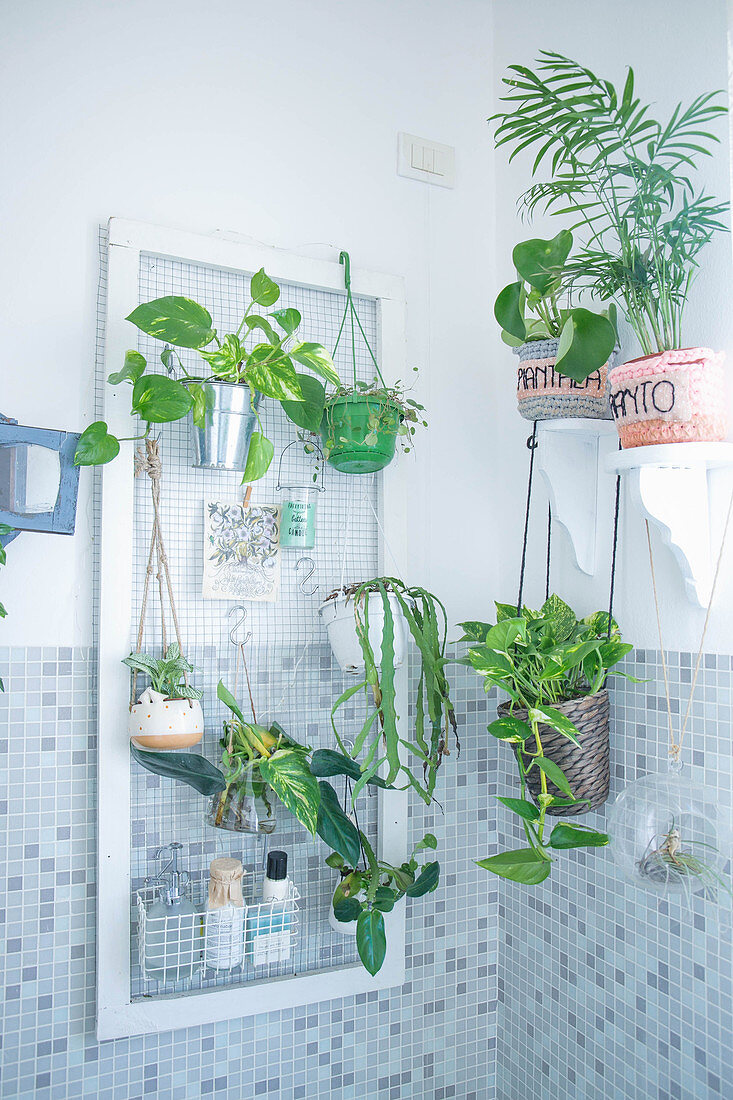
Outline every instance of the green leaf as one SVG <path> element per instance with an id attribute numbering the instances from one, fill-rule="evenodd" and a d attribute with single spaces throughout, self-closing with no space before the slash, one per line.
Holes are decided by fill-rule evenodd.
<path id="1" fill-rule="evenodd" d="M 514 670 L 512 663 L 506 655 L 485 645 L 470 648 L 467 655 L 473 667 L 479 672 L 485 675 L 490 675 L 497 678 L 509 676 L 513 676 Z"/>
<path id="2" fill-rule="evenodd" d="M 134 384 L 145 371 L 147 364 L 143 355 L 136 351 L 128 350 L 125 354 L 124 365 L 122 369 L 109 375 L 107 380 L 109 384 L 116 386 L 125 381 L 129 381 Z"/>
<path id="3" fill-rule="evenodd" d="M 208 311 L 196 302 L 188 298 L 175 296 L 166 296 L 140 305 L 126 318 L 141 330 L 152 337 L 180 347 L 199 349 L 206 346 L 214 339 L 215 333 L 212 327 L 212 318 Z"/>
<path id="4" fill-rule="evenodd" d="M 366 970 L 373 976 L 377 974 L 383 964 L 386 954 L 386 938 L 384 920 L 381 912 L 374 908 L 370 910 L 362 910 L 358 916 L 356 937 L 359 956 Z"/>
<path id="5" fill-rule="evenodd" d="M 504 652 L 508 651 L 518 637 L 524 638 L 526 634 L 526 622 L 521 618 L 504 619 L 490 629 L 485 641 L 486 646 L 494 650 Z"/>
<path id="6" fill-rule="evenodd" d="M 533 730 L 529 724 L 511 715 L 506 715 L 489 724 L 488 731 L 495 738 L 516 743 L 523 742 L 533 734 Z"/>
<path id="7" fill-rule="evenodd" d="M 74 460 L 75 465 L 82 466 L 102 465 L 111 461 L 116 457 L 120 449 L 120 444 L 116 437 L 108 433 L 106 421 L 98 421 L 88 426 L 80 436 L 75 453 Z"/>
<path id="8" fill-rule="evenodd" d="M 520 282 L 515 282 L 505 287 L 497 296 L 494 306 L 494 316 L 504 331 L 522 343 L 526 337 L 526 327 L 521 308 L 522 294 L 522 287 Z"/>
<path id="9" fill-rule="evenodd" d="M 187 389 L 179 382 L 164 375 L 151 374 L 142 376 L 135 384 L 133 390 L 132 411 L 136 413 L 146 422 L 163 423 L 179 420 L 193 408 L 193 399 Z"/>
<path id="10" fill-rule="evenodd" d="M 193 383 L 187 386 L 193 402 L 192 409 L 192 417 L 195 425 L 200 428 L 204 429 L 206 421 L 206 416 L 208 404 L 207 399 L 209 392 L 213 398 L 213 392 L 212 388 L 209 384 Z"/>
<path id="11" fill-rule="evenodd" d="M 0 605 L 0 618 L 4 618 L 7 617 L 7 611 L 5 607 L 1 602 Z"/>
<path id="12" fill-rule="evenodd" d="M 131 743 L 130 748 L 131 754 L 137 763 L 152 773 L 187 784 L 204 796 L 210 796 L 225 789 L 226 785 L 223 774 L 203 757 L 195 754 L 175 752 L 150 752 L 141 750 Z"/>
<path id="13" fill-rule="evenodd" d="M 274 454 L 274 445 L 268 438 L 258 431 L 254 431 L 251 436 L 245 468 L 243 475 L 242 484 L 251 483 L 263 477 L 269 468 Z"/>
<path id="14" fill-rule="evenodd" d="M 384 914 L 392 911 L 399 896 L 397 892 L 386 886 L 379 886 L 376 891 L 373 903 L 375 908 Z"/>
<path id="15" fill-rule="evenodd" d="M 262 778 L 268 783 L 285 806 L 308 830 L 312 835 L 316 833 L 320 795 L 318 783 L 309 770 L 307 758 L 301 750 L 289 748 L 282 748 L 273 753 L 269 758 L 260 761 L 259 768 Z"/>
<path id="16" fill-rule="evenodd" d="M 519 244 L 513 249 L 512 259 L 520 277 L 544 297 L 552 293 L 557 286 L 559 276 L 571 250 L 573 241 L 572 233 L 564 228 L 552 240 L 532 239 Z"/>
<path id="17" fill-rule="evenodd" d="M 220 678 L 217 687 L 217 696 L 239 720 L 244 726 L 248 725 L 232 693 L 226 687 Z M 128 661 L 132 658 L 127 658 Z"/>
<path id="18" fill-rule="evenodd" d="M 261 344 L 254 348 L 247 361 L 246 376 L 248 383 L 267 396 L 277 400 L 288 400 L 301 401 L 302 394 L 294 367 L 288 357 L 279 352 L 275 356 L 269 345 Z"/>
<path id="19" fill-rule="evenodd" d="M 546 601 L 539 613 L 541 617 L 549 619 L 552 624 L 553 635 L 556 642 L 565 642 L 573 633 L 577 624 L 576 616 L 572 609 L 559 597 L 553 593 Z"/>
<path id="20" fill-rule="evenodd" d="M 573 797 L 573 793 L 567 780 L 564 774 L 558 765 L 551 760 L 545 757 L 536 757 L 534 763 L 561 792 L 570 797 Z"/>
<path id="21" fill-rule="evenodd" d="M 245 353 L 237 334 L 226 334 L 221 343 L 215 350 L 207 352 L 200 351 L 201 357 L 208 363 L 215 378 L 226 382 L 235 383 L 240 382 L 241 366 Z"/>
<path id="22" fill-rule="evenodd" d="M 320 380 L 299 372 L 296 376 L 303 397 L 302 401 L 282 400 L 281 405 L 288 418 L 298 426 L 310 432 L 318 432 L 322 420 L 325 401 L 325 390 Z"/>
<path id="23" fill-rule="evenodd" d="M 357 899 L 353 897 L 341 898 L 333 904 L 333 910 L 335 918 L 342 923 L 349 923 L 358 919 L 362 911 L 361 905 Z"/>
<path id="24" fill-rule="evenodd" d="M 274 311 L 270 315 L 289 337 L 299 328 L 302 319 L 299 311 L 293 307 Z"/>
<path id="25" fill-rule="evenodd" d="M 539 820 L 540 814 L 538 808 L 532 803 L 526 800 L 522 799 L 507 797 L 501 797 L 497 796 L 499 801 L 521 817 L 528 821 L 534 822 Z"/>
<path id="26" fill-rule="evenodd" d="M 434 834 L 428 833 L 415 845 L 414 851 L 418 851 L 424 849 L 436 850 L 438 842 Z"/>
<path id="27" fill-rule="evenodd" d="M 344 865 L 344 861 L 337 851 L 332 851 L 325 860 L 325 863 L 333 869 L 341 869 Z"/>
<path id="28" fill-rule="evenodd" d="M 269 344 L 274 347 L 280 344 L 281 339 L 267 319 L 256 315 L 251 315 L 245 318 L 245 325 L 249 331 L 256 328 L 264 333 Z"/>
<path id="29" fill-rule="evenodd" d="M 334 790 L 328 782 L 322 780 L 317 783 L 320 796 L 317 818 L 317 833 L 330 849 L 338 853 L 349 866 L 355 867 L 359 861 L 361 850 L 359 833 L 356 827 L 345 813 Z"/>
<path id="30" fill-rule="evenodd" d="M 555 367 L 558 372 L 580 383 L 607 362 L 615 346 L 616 334 L 613 325 L 606 317 L 593 313 L 586 309 L 578 307 L 573 310 L 564 325 L 560 336 Z"/>
<path id="31" fill-rule="evenodd" d="M 463 629 L 464 634 L 460 641 L 474 641 L 485 642 L 486 636 L 491 628 L 491 624 L 479 621 L 468 621 L 457 624 Z"/>
<path id="32" fill-rule="evenodd" d="M 550 837 L 550 846 L 559 850 L 580 847 L 597 847 L 609 845 L 609 839 L 608 835 L 598 832 L 590 828 L 579 825 L 561 823 L 555 826 Z"/>
<path id="33" fill-rule="evenodd" d="M 258 305 L 268 307 L 276 302 L 280 296 L 280 289 L 277 283 L 267 276 L 263 268 L 262 268 L 252 276 L 250 287 L 250 294 L 253 302 Z"/>
<path id="34" fill-rule="evenodd" d="M 418 877 L 405 891 L 406 895 L 412 898 L 420 897 L 427 893 L 435 890 L 438 886 L 440 871 L 440 866 L 438 861 L 427 863 Z"/>
<path id="35" fill-rule="evenodd" d="M 363 776 L 358 763 L 350 758 L 334 750 L 326 749 L 316 749 L 312 755 L 310 765 L 312 774 L 318 777 L 330 777 L 336 775 L 345 775 L 357 782 Z M 368 784 L 385 789 L 389 789 L 388 783 L 376 774 L 368 780 Z"/>
<path id="36" fill-rule="evenodd" d="M 536 721 L 544 724 L 558 732 L 575 744 L 580 746 L 577 728 L 566 716 L 554 708 L 544 705 L 540 707 L 530 708 L 528 714 L 530 721 Z"/>
<path id="37" fill-rule="evenodd" d="M 302 365 L 306 366 L 335 386 L 341 386 L 340 379 L 335 369 L 331 356 L 323 346 L 317 343 L 303 342 L 296 344 L 288 350 L 288 355 Z"/>
<path id="38" fill-rule="evenodd" d="M 482 860 L 476 861 L 477 865 L 504 878 L 527 885 L 536 885 L 545 880 L 551 872 L 551 862 L 542 858 L 532 849 L 518 849 L 500 853 Z"/>

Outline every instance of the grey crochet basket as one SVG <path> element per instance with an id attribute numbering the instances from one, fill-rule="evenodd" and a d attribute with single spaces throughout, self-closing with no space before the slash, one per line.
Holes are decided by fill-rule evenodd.
<path id="1" fill-rule="evenodd" d="M 609 401 L 608 368 L 613 364 L 614 354 L 605 366 L 580 384 L 557 373 L 554 368 L 559 343 L 558 339 L 527 342 L 514 350 L 519 358 L 517 377 L 518 409 L 522 417 L 531 421 L 571 417 L 584 417 L 607 420 L 612 418 Z"/>

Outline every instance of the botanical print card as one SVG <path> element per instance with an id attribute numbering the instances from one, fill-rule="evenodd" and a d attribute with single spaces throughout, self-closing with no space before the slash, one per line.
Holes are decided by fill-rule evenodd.
<path id="1" fill-rule="evenodd" d="M 276 505 L 257 505 L 216 501 L 206 501 L 205 505 L 203 597 L 209 599 L 230 599 L 274 602 L 278 595 L 280 572 L 280 507 Z"/>

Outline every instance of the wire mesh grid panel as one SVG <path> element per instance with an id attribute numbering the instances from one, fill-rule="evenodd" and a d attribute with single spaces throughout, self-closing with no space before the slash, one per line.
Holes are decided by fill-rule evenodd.
<path id="1" fill-rule="evenodd" d="M 247 718 L 252 710 L 261 725 L 275 721 L 293 738 L 315 748 L 333 745 L 330 715 L 334 701 L 352 682 L 336 666 L 317 607 L 336 586 L 377 576 L 380 556 L 380 475 L 345 476 L 327 466 L 317 508 L 315 548 L 306 552 L 281 548 L 278 597 L 271 602 L 203 598 L 202 581 L 206 548 L 205 515 L 214 503 L 242 503 L 241 474 L 192 466 L 190 426 L 184 421 L 161 428 L 162 476 L 162 525 L 186 657 L 196 666 L 193 683 L 204 692 L 205 735 L 195 750 L 219 764 L 223 721 L 228 713 L 216 696 L 220 678 L 236 694 Z M 297 936 L 289 942 L 289 959 L 269 964 L 278 973 L 306 973 L 357 961 L 354 938 L 332 930 L 328 918 L 335 873 L 323 863 L 329 849 L 311 837 L 281 805 L 270 802 L 276 828 L 271 836 L 216 827 L 217 807 L 188 787 L 131 765 L 131 929 L 132 998 L 227 986 L 262 977 L 262 972 L 247 962 L 229 969 L 199 966 L 184 978 L 145 977 L 139 962 L 137 894 L 155 872 L 154 850 L 175 841 L 182 843 L 181 862 L 191 876 L 195 898 L 204 898 L 210 860 L 223 854 L 241 859 L 245 868 L 245 902 L 258 903 L 257 885 L 268 845 L 286 850 L 289 857 L 289 873 L 300 893 Z M 237 272 L 140 254 L 139 301 L 181 294 L 206 305 L 220 334 L 237 330 L 248 301 L 249 277 Z M 303 315 L 302 338 L 334 346 L 345 304 L 345 295 L 281 283 L 279 307 L 295 307 Z M 279 458 L 297 432 L 275 401 L 264 400 L 259 407 L 264 429 L 276 448 L 270 472 L 254 485 L 250 504 L 282 506 L 284 497 L 277 487 Z M 145 476 L 136 479 L 134 515 L 134 574 L 131 643 L 135 645 L 153 517 L 149 481 Z M 281 484 L 312 484 L 315 458 L 299 444 L 286 451 Z M 157 655 L 161 646 L 160 603 L 150 595 L 143 635 L 143 650 Z M 340 732 L 353 739 L 364 721 L 366 702 L 359 694 L 340 710 Z M 374 840 L 377 820 L 377 796 L 369 793 L 359 799 L 359 826 Z M 358 299 L 357 306 L 370 344 L 377 345 L 377 306 L 372 299 Z M 137 347 L 151 365 L 160 361 L 161 344 L 140 333 Z M 368 382 L 374 374 L 367 348 L 357 344 L 357 375 Z M 350 349 L 341 345 L 335 362 L 343 379 L 352 371 Z M 243 641 L 252 700 L 230 631 L 235 642 Z M 201 368 L 195 352 L 179 351 L 192 374 Z"/>

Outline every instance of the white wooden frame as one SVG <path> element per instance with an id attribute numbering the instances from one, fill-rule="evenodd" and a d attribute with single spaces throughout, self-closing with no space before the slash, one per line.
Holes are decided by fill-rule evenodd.
<path id="1" fill-rule="evenodd" d="M 127 725 L 129 678 L 120 660 L 129 638 L 132 594 L 133 488 L 133 443 L 126 442 L 115 462 L 103 467 L 100 563 L 100 615 L 98 645 L 98 809 L 97 1008 L 97 1038 L 101 1040 L 208 1023 L 396 986 L 405 980 L 405 903 L 387 917 L 388 956 L 375 979 L 359 964 L 293 976 L 250 982 L 242 986 L 132 1002 L 130 995 L 130 788 Z M 140 253 L 249 273 L 264 266 L 272 278 L 320 290 L 343 290 L 344 268 L 336 262 L 317 261 L 276 249 L 207 237 L 114 218 L 109 221 L 109 248 L 105 375 L 119 368 L 135 334 L 125 317 L 137 303 Z M 406 376 L 405 292 L 400 278 L 356 270 L 352 272 L 353 293 L 377 300 L 381 361 L 394 379 Z M 407 463 L 395 462 L 384 474 L 382 523 L 398 560 L 407 560 Z M 379 856 L 399 864 L 407 855 L 407 793 L 379 792 Z M 104 417 L 112 434 L 133 436 L 129 386 L 105 386 Z M 407 721 L 406 669 L 398 673 L 398 713 Z"/>

